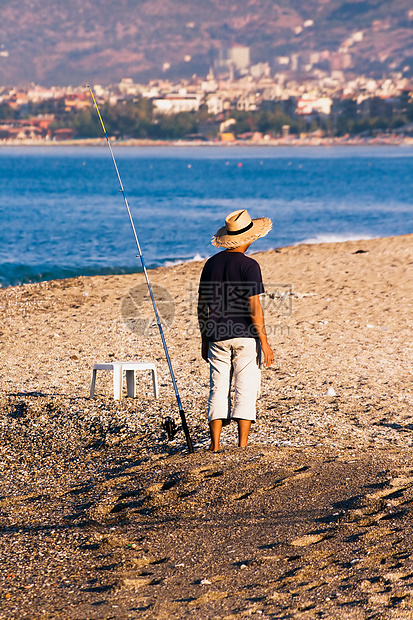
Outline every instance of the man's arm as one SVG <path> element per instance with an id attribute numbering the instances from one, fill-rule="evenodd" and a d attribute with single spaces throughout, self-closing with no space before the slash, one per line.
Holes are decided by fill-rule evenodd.
<path id="1" fill-rule="evenodd" d="M 259 295 L 256 295 L 249 298 L 249 302 L 251 318 L 256 329 L 256 331 L 260 341 L 265 364 L 268 367 L 274 362 L 274 355 L 272 350 L 268 343 L 264 321 L 264 316 Z"/>
<path id="2" fill-rule="evenodd" d="M 201 348 L 201 352 L 202 358 L 206 361 L 208 361 L 208 355 L 209 343 L 206 336 L 206 326 L 208 318 L 208 306 L 206 302 L 201 293 L 200 292 L 198 299 L 197 314 L 198 312 L 198 322 L 201 334 L 202 341 Z"/>

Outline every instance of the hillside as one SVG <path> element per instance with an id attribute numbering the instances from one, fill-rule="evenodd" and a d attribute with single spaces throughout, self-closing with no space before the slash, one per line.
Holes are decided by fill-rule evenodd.
<path id="1" fill-rule="evenodd" d="M 363 40 L 351 46 L 352 63 L 356 71 L 377 72 L 402 69 L 407 65 L 413 66 L 413 18 L 411 0 L 307 0 L 306 4 L 298 0 L 193 0 L 117 0 L 116 4 L 107 0 L 72 0 L 63 4 L 52 0 L 2 0 L 0 31 L 0 86 L 35 82 L 47 85 L 89 82 L 107 84 L 128 76 L 138 81 L 160 76 L 181 77 L 206 73 L 211 63 L 212 50 L 235 42 L 251 47 L 251 62 L 267 61 L 273 67 L 276 56 L 297 52 L 329 50 L 334 53 L 353 32 L 363 30 Z M 169 74 L 162 71 L 166 63 L 170 64 Z"/>

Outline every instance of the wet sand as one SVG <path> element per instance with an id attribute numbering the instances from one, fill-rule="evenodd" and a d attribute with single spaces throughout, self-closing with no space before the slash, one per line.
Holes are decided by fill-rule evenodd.
<path id="1" fill-rule="evenodd" d="M 412 293 L 413 235 L 400 237 L 333 244 L 297 246 L 253 255 L 261 264 L 267 294 L 264 301 L 267 326 L 276 361 L 272 368 L 263 370 L 258 415 L 247 449 L 237 449 L 235 427 L 223 430 L 223 451 L 210 455 L 205 418 L 209 370 L 200 355 L 196 318 L 196 291 L 202 263 L 196 262 L 149 272 L 166 325 L 165 334 L 196 452 L 189 456 L 182 431 L 169 443 L 160 423 L 169 414 L 180 420 L 164 354 L 141 274 L 73 279 L 0 289 L 1 322 L 0 415 L 1 529 L 0 618 L 166 618 L 295 618 L 316 619 L 413 618 L 412 504 L 413 496 L 412 431 Z M 113 401 L 112 373 L 98 373 L 95 399 L 89 398 L 91 368 L 98 361 L 121 360 L 155 361 L 159 375 L 160 399 L 154 400 L 149 373 L 140 373 L 136 397 Z"/>

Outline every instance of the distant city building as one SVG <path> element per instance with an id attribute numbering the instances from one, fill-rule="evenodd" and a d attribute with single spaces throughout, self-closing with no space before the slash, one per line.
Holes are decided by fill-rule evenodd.
<path id="1" fill-rule="evenodd" d="M 297 115 L 308 115 L 314 113 L 329 115 L 331 110 L 332 103 L 332 99 L 325 97 L 315 97 L 310 95 L 304 94 L 301 98 L 297 100 Z"/>
<path id="2" fill-rule="evenodd" d="M 222 113 L 224 108 L 222 98 L 219 97 L 215 95 L 209 95 L 207 98 L 206 103 L 209 115 L 210 114 L 214 114 L 212 115 L 216 116 Z"/>
<path id="3" fill-rule="evenodd" d="M 290 63 L 290 57 L 288 56 L 278 56 L 276 59 L 276 63 L 281 67 L 287 67 Z"/>
<path id="4" fill-rule="evenodd" d="M 355 75 L 354 71 L 345 71 L 354 57 L 346 49 L 351 49 L 349 38 L 343 48 L 335 51 L 302 48 L 299 53 L 275 57 L 272 63 L 278 69 L 272 77 L 270 63 L 249 64 L 249 47 L 233 46 L 221 51 L 215 59 L 221 70 L 211 69 L 204 79 L 194 75 L 188 79 L 175 80 L 157 77 L 146 84 L 136 84 L 132 78 L 124 78 L 117 84 L 110 86 L 93 85 L 98 103 L 111 105 L 128 101 L 139 105 L 139 98 L 143 97 L 151 100 L 156 118 L 151 118 L 151 105 L 143 106 L 148 112 L 149 122 L 157 123 L 160 115 L 191 112 L 198 128 L 186 138 L 197 141 L 207 139 L 262 141 L 281 135 L 284 139 L 293 140 L 297 132 L 296 126 L 306 127 L 313 137 L 315 128 L 321 133 L 336 130 L 350 132 L 349 123 L 378 117 L 390 133 L 396 126 L 398 137 L 411 140 L 412 124 L 407 123 L 413 109 L 413 83 L 399 71 L 394 71 L 389 75 L 375 78 L 371 75 Z M 0 87 L 0 103 L 4 108 L 4 116 L 0 123 L 0 141 L 10 142 L 71 140 L 78 137 L 76 117 L 79 112 L 92 105 L 88 87 L 44 87 L 32 84 L 24 88 Z M 256 131 L 259 127 L 254 119 L 256 111 L 283 114 L 291 119 L 291 127 L 287 124 L 274 130 Z M 353 34 L 351 38 L 355 45 L 362 39 L 362 30 Z M 249 113 L 240 116 L 239 111 Z M 203 113 L 194 115 L 199 109 Z"/>
<path id="5" fill-rule="evenodd" d="M 215 77 L 212 68 L 210 68 L 210 70 L 207 76 L 206 75 L 206 80 L 201 81 L 201 88 L 203 92 L 208 93 L 216 92 L 218 88 L 218 83 L 215 79 Z"/>
<path id="6" fill-rule="evenodd" d="M 155 113 L 164 114 L 176 114 L 182 112 L 189 112 L 198 110 L 202 99 L 202 95 L 194 94 L 171 94 L 164 97 L 153 99 L 153 105 Z"/>
<path id="7" fill-rule="evenodd" d="M 120 93 L 124 96 L 129 96 L 127 95 L 135 96 L 139 94 L 140 92 L 140 88 L 138 84 L 135 84 L 131 78 L 123 78 L 119 84 L 119 89 Z"/>
<path id="8" fill-rule="evenodd" d="M 237 110 L 252 111 L 257 111 L 257 98 L 255 93 L 249 93 L 239 97 L 236 106 Z"/>
<path id="9" fill-rule="evenodd" d="M 254 78 L 258 79 L 264 76 L 265 77 L 269 77 L 271 74 L 271 70 L 270 66 L 268 62 L 262 63 L 264 62 L 261 62 L 254 65 L 250 66 L 250 75 Z"/>
<path id="10" fill-rule="evenodd" d="M 330 55 L 330 72 L 345 70 L 352 66 L 352 59 L 351 54 L 343 50 L 343 52 L 337 52 Z"/>
<path id="11" fill-rule="evenodd" d="M 214 70 L 217 72 L 228 71 L 234 74 L 243 74 L 247 73 L 250 65 L 250 48 L 245 46 L 236 44 L 230 47 L 221 48 L 216 51 L 216 55 L 214 59 Z"/>

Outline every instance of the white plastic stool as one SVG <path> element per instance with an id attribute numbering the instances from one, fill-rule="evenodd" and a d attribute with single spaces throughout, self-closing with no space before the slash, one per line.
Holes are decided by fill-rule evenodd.
<path id="1" fill-rule="evenodd" d="M 122 387 L 123 371 L 126 370 L 127 390 L 128 397 L 136 398 L 136 371 L 147 370 L 151 370 L 153 383 L 154 397 L 158 398 L 159 395 L 157 379 L 157 371 L 154 363 L 137 362 L 129 361 L 116 361 L 108 363 L 98 363 L 93 366 L 92 376 L 90 390 L 90 398 L 94 398 L 95 385 L 96 381 L 96 375 L 98 370 L 109 370 L 113 371 L 113 378 L 114 400 L 121 400 L 122 396 Z"/>

